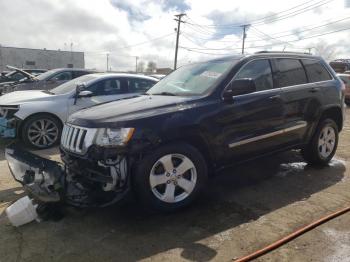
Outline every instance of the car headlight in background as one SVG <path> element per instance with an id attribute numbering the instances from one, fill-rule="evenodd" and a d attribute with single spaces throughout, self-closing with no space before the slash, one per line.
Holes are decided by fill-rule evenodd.
<path id="1" fill-rule="evenodd" d="M 95 142 L 96 145 L 103 146 L 122 146 L 126 145 L 131 138 L 133 134 L 135 129 L 133 128 L 102 128 L 98 130 Z"/>

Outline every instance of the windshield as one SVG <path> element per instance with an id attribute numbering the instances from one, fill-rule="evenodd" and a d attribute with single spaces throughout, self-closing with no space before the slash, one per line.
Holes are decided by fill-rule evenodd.
<path id="1" fill-rule="evenodd" d="M 237 63 L 238 59 L 229 58 L 231 59 L 219 60 L 215 60 L 207 62 L 197 63 L 184 66 L 178 69 L 159 82 L 150 89 L 146 94 L 157 95 L 174 95 L 181 96 L 202 95 L 206 93 L 218 80 L 221 76 L 230 70 L 235 63 Z"/>
<path id="2" fill-rule="evenodd" d="M 70 92 L 76 89 L 77 85 L 88 82 L 93 79 L 94 79 L 98 77 L 97 75 L 89 74 L 90 75 L 85 75 L 72 80 L 65 83 L 55 88 L 50 90 L 50 93 L 57 94 L 65 94 Z"/>
<path id="3" fill-rule="evenodd" d="M 45 80 L 49 77 L 53 75 L 55 73 L 59 71 L 60 70 L 50 70 L 48 71 L 37 76 L 36 75 L 36 79 L 41 80 Z"/>

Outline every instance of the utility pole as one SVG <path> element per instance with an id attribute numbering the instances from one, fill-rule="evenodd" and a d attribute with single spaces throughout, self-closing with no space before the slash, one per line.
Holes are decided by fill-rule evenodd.
<path id="1" fill-rule="evenodd" d="M 176 33 L 177 31 L 176 42 L 175 53 L 174 66 L 174 70 L 176 70 L 177 66 L 178 47 L 179 42 L 180 28 L 181 23 L 185 23 L 182 21 L 181 22 L 182 17 L 186 15 L 185 13 L 180 13 L 182 14 L 175 15 L 176 19 L 173 19 L 178 22 L 177 30 Z"/>
<path id="2" fill-rule="evenodd" d="M 109 70 L 109 53 L 107 53 L 106 56 L 106 61 L 107 73 Z"/>
<path id="3" fill-rule="evenodd" d="M 242 54 L 244 54 L 245 44 L 245 40 L 247 35 L 246 32 L 247 27 L 251 26 L 249 25 L 251 24 L 247 24 L 240 26 L 243 28 L 243 32 L 242 47 Z"/>
<path id="4" fill-rule="evenodd" d="M 140 57 L 136 56 L 135 58 L 136 60 L 135 71 L 137 74 L 138 71 L 138 67 L 137 69 L 138 65 L 138 58 Z"/>

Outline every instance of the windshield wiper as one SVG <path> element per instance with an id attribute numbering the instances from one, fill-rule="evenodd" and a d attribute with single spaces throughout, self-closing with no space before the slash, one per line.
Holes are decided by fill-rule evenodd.
<path id="1" fill-rule="evenodd" d="M 151 95 L 157 95 L 172 96 L 176 96 L 176 94 L 169 92 L 162 92 L 158 93 L 154 93 Z"/>

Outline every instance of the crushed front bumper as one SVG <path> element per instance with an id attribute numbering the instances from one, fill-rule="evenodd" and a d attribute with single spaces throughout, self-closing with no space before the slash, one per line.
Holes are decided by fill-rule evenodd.
<path id="1" fill-rule="evenodd" d="M 8 119 L 4 117 L 0 117 L 0 137 L 3 138 L 15 138 L 17 131 L 16 133 L 17 122 L 18 122 L 16 118 L 14 118 Z"/>
<path id="2" fill-rule="evenodd" d="M 122 199 L 128 192 L 128 182 L 120 186 L 120 173 L 122 160 L 104 168 L 111 171 L 104 176 L 99 176 L 91 174 L 83 165 L 80 165 L 80 171 L 72 169 L 67 165 L 40 157 L 22 149 L 18 145 L 14 144 L 5 149 L 5 154 L 11 173 L 15 180 L 22 184 L 29 196 L 42 203 L 54 203 L 60 202 L 79 207 L 101 207 L 110 205 Z M 102 177 L 104 182 L 101 181 Z"/>
<path id="3" fill-rule="evenodd" d="M 5 156 L 7 160 L 10 171 L 15 180 L 22 184 L 22 185 L 29 196 L 41 202 L 59 202 L 63 200 L 64 192 L 64 182 L 65 176 L 63 167 L 60 163 L 43 158 L 21 149 L 18 146 L 14 145 L 5 149 Z"/>

